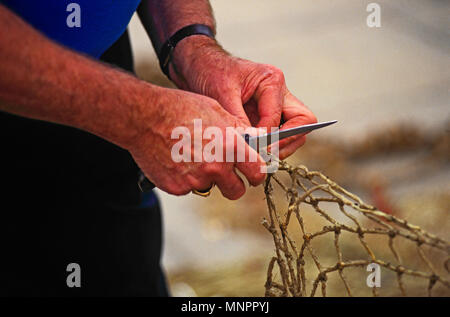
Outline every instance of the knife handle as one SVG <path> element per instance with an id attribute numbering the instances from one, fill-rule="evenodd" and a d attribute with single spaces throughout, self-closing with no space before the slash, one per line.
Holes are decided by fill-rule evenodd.
<path id="1" fill-rule="evenodd" d="M 250 135 L 246 133 L 246 134 L 243 135 L 244 139 L 247 144 L 249 144 L 250 136 Z"/>
<path id="2" fill-rule="evenodd" d="M 139 173 L 138 184 L 138 186 L 142 193 L 143 192 L 148 192 L 155 188 L 155 185 L 146 177 L 145 176 L 141 170 Z"/>

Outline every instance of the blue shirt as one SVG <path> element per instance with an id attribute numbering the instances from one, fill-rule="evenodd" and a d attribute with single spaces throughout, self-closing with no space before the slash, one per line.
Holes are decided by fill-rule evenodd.
<path id="1" fill-rule="evenodd" d="M 85 53 L 96 58 L 100 57 L 122 34 L 126 29 L 133 14 L 136 10 L 141 0 L 0 0 L 0 3 L 4 4 L 31 25 L 51 39 L 76 51 Z M 74 12 L 73 8 L 67 11 L 68 5 L 72 3 L 78 4 L 80 9 L 80 27 L 70 27 L 67 22 L 68 16 Z"/>

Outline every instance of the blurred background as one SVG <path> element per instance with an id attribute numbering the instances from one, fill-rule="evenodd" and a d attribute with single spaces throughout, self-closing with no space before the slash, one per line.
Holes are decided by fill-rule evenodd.
<path id="1" fill-rule="evenodd" d="M 445 0 L 417 0 L 375 1 L 381 6 L 381 28 L 371 28 L 366 25 L 367 5 L 374 1 L 352 0 L 277 1 L 269 0 L 212 0 L 217 26 L 217 40 L 233 55 L 259 62 L 272 64 L 283 70 L 290 91 L 311 108 L 320 121 L 339 120 L 337 125 L 310 134 L 306 145 L 287 161 L 294 164 L 303 164 L 312 169 L 319 170 L 381 210 L 403 218 L 449 240 L 450 210 L 450 109 L 449 105 L 450 63 L 449 18 L 450 2 Z M 268 263 L 274 251 L 272 237 L 260 224 L 266 213 L 263 188 L 249 188 L 244 198 L 236 202 L 225 200 L 217 190 L 207 199 L 192 195 L 177 198 L 158 191 L 164 211 L 164 248 L 163 261 L 173 296 L 262 296 Z M 161 73 L 150 42 L 137 17 L 133 17 L 130 29 L 137 73 L 143 79 L 165 86 L 171 85 Z"/>

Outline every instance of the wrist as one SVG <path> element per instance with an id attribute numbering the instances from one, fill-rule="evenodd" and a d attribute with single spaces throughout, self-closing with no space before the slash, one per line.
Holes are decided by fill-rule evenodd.
<path id="1" fill-rule="evenodd" d="M 214 63 L 211 61 L 220 58 L 229 57 L 229 54 L 219 45 L 215 39 L 202 35 L 194 35 L 186 38 L 179 42 L 173 53 L 169 68 L 170 76 L 175 84 L 180 88 L 200 93 L 202 92 L 200 87 L 202 86 L 201 79 L 211 67 Z"/>
<path id="2" fill-rule="evenodd" d="M 163 123 L 168 108 L 167 101 L 167 97 L 169 89 L 165 88 L 145 82 L 139 81 L 136 86 L 134 86 L 128 94 L 130 97 L 127 102 L 122 120 L 124 126 L 124 130 L 121 134 L 121 141 L 124 142 L 124 148 L 128 150 L 132 149 L 139 143 L 141 138 L 152 138 L 155 130 L 157 130 L 159 125 Z"/>
<path id="3" fill-rule="evenodd" d="M 93 118 L 95 124 L 89 130 L 98 135 L 112 142 L 125 149 L 130 150 L 136 143 L 140 136 L 147 133 L 154 122 L 157 114 L 157 100 L 160 87 L 144 82 L 126 74 L 120 74 L 116 81 L 113 81 L 119 85 L 111 85 L 104 94 L 112 98 L 104 98 L 99 106 L 106 115 L 99 123 L 99 118 Z"/>

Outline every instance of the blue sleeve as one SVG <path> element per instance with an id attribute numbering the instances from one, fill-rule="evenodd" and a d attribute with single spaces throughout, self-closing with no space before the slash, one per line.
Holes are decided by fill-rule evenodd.
<path id="1" fill-rule="evenodd" d="M 140 2 L 140 0 L 52 0 L 0 0 L 0 1 L 34 27 L 51 39 L 76 51 L 85 53 L 97 58 L 111 46 L 121 35 L 125 30 L 133 14 L 136 10 Z M 80 26 L 71 26 L 67 22 L 68 16 L 74 13 L 74 8 L 68 10 L 68 5 L 72 3 L 78 4 L 79 8 Z"/>

